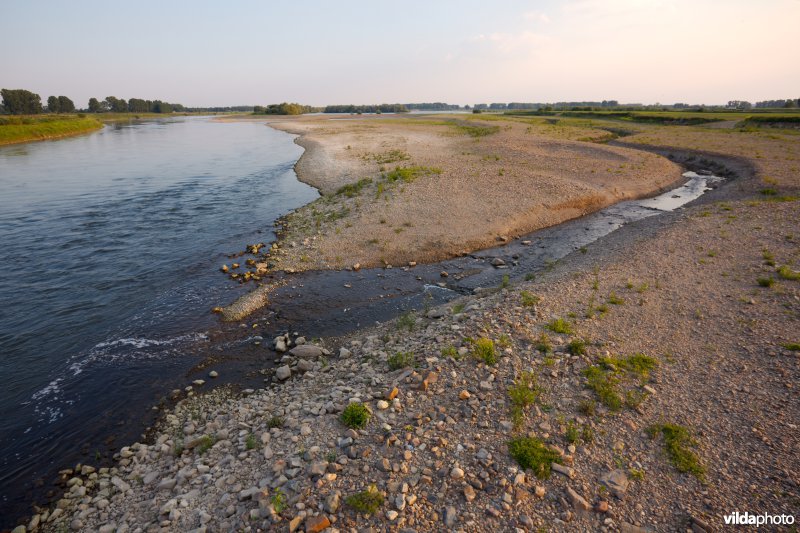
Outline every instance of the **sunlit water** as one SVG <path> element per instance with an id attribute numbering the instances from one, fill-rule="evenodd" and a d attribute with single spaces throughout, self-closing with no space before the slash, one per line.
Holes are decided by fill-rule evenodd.
<path id="1" fill-rule="evenodd" d="M 318 196 L 315 190 L 298 182 L 292 167 L 302 151 L 289 136 L 256 123 L 222 123 L 197 117 L 109 126 L 97 133 L 59 141 L 0 147 L 0 264 L 4 270 L 0 287 L 0 516 L 23 498 L 32 478 L 51 475 L 68 448 L 88 442 L 108 424 L 124 425 L 127 420 L 116 419 L 120 407 L 133 398 L 147 398 L 155 375 L 185 366 L 187 356 L 202 350 L 206 329 L 215 323 L 209 307 L 230 301 L 241 290 L 216 271 L 228 253 L 243 249 L 245 244 L 270 240 L 273 220 Z"/>

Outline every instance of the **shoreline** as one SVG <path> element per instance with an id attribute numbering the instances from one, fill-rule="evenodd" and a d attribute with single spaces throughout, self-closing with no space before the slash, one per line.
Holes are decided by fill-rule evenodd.
<path id="1" fill-rule="evenodd" d="M 0 146 L 8 146 L 32 142 L 56 140 L 92 133 L 102 129 L 106 125 L 98 120 L 96 124 L 90 124 L 82 128 L 77 130 L 54 134 L 43 134 L 35 132 L 27 133 L 26 136 L 21 136 L 17 138 L 5 140 L 0 139 Z"/>

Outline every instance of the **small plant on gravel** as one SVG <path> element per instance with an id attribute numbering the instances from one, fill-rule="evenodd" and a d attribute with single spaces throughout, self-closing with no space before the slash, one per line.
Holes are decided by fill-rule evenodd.
<path id="1" fill-rule="evenodd" d="M 785 343 L 781 345 L 781 346 L 790 351 L 799 352 L 800 352 L 800 343 Z"/>
<path id="2" fill-rule="evenodd" d="M 360 429 L 365 427 L 370 420 L 371 414 L 367 408 L 361 403 L 350 403 L 343 411 L 341 415 L 341 420 L 344 425 L 353 429 Z"/>
<path id="3" fill-rule="evenodd" d="M 511 417 L 515 427 L 520 428 L 524 420 L 525 410 L 536 402 L 541 392 L 537 383 L 536 376 L 530 372 L 523 372 L 508 389 L 508 393 L 511 404 Z"/>
<path id="4" fill-rule="evenodd" d="M 387 361 L 390 370 L 392 371 L 408 367 L 415 367 L 416 363 L 414 355 L 412 352 L 397 352 L 396 354 L 389 357 Z"/>
<path id="5" fill-rule="evenodd" d="M 506 334 L 501 334 L 498 338 L 497 343 L 500 347 L 505 348 L 511 347 L 512 345 L 512 340 L 510 336 Z"/>
<path id="6" fill-rule="evenodd" d="M 528 291 L 522 290 L 520 294 L 522 305 L 525 307 L 532 307 L 539 303 L 540 299 L 539 297 L 533 294 Z"/>
<path id="7" fill-rule="evenodd" d="M 774 254 L 767 249 L 763 249 L 762 253 L 762 257 L 764 261 L 764 264 L 770 266 L 776 266 Z"/>
<path id="8" fill-rule="evenodd" d="M 628 472 L 629 477 L 633 480 L 638 481 L 643 481 L 645 478 L 645 472 L 643 469 L 639 469 L 631 468 Z"/>
<path id="9" fill-rule="evenodd" d="M 332 463 L 336 462 L 337 456 L 336 452 L 334 451 L 329 451 L 326 455 L 326 461 L 330 463 Z"/>
<path id="10" fill-rule="evenodd" d="M 349 496 L 345 499 L 345 503 L 356 511 L 363 514 L 370 515 L 375 514 L 384 502 L 384 496 L 380 493 L 375 485 L 371 485 L 367 490 Z"/>
<path id="11" fill-rule="evenodd" d="M 601 366 L 608 370 L 616 371 L 617 370 L 625 370 L 638 376 L 642 381 L 646 381 L 649 377 L 649 373 L 658 366 L 658 360 L 654 358 L 641 353 L 625 357 L 619 357 L 613 356 L 603 357 L 598 360 Z"/>
<path id="12" fill-rule="evenodd" d="M 587 352 L 587 342 L 582 339 L 574 339 L 569 342 L 568 347 L 568 352 L 572 355 L 585 355 Z"/>
<path id="13" fill-rule="evenodd" d="M 758 277 L 757 282 L 760 287 L 769 288 L 773 286 L 775 282 L 774 278 L 771 276 L 767 277 Z"/>
<path id="14" fill-rule="evenodd" d="M 522 469 L 531 469 L 538 479 L 548 479 L 551 474 L 551 466 L 553 462 L 560 463 L 561 459 L 559 453 L 549 448 L 539 439 L 528 437 L 518 437 L 509 441 L 508 446 L 510 454 Z"/>
<path id="15" fill-rule="evenodd" d="M 202 435 L 200 442 L 197 447 L 198 453 L 202 455 L 212 448 L 215 442 L 213 437 L 210 435 Z"/>
<path id="16" fill-rule="evenodd" d="M 174 437 L 173 451 L 173 455 L 177 457 L 181 456 L 184 450 L 184 443 L 182 437 Z"/>
<path id="17" fill-rule="evenodd" d="M 568 443 L 575 444 L 580 438 L 580 433 L 579 428 L 574 421 L 569 421 L 566 428 L 565 437 Z"/>
<path id="18" fill-rule="evenodd" d="M 276 428 L 280 428 L 283 426 L 284 422 L 283 418 L 279 416 L 272 416 L 271 418 L 267 420 L 267 427 L 270 429 Z"/>
<path id="19" fill-rule="evenodd" d="M 463 312 L 465 308 L 465 304 L 461 303 L 456 303 L 458 304 L 454 304 L 452 308 L 452 312 L 454 315 L 459 314 Z"/>
<path id="20" fill-rule="evenodd" d="M 416 323 L 416 319 L 411 311 L 410 311 L 403 314 L 398 317 L 396 325 L 398 330 L 406 329 L 410 332 L 413 332 Z"/>
<path id="21" fill-rule="evenodd" d="M 441 349 L 441 355 L 444 357 L 448 357 L 458 360 L 456 359 L 460 359 L 458 351 L 454 346 L 451 345 Z"/>
<path id="22" fill-rule="evenodd" d="M 625 392 L 625 404 L 630 408 L 635 409 L 641 405 L 648 395 L 645 392 L 633 390 L 630 390 Z"/>
<path id="23" fill-rule="evenodd" d="M 278 514 L 282 513 L 288 507 L 288 503 L 287 498 L 280 488 L 276 488 L 270 500 L 273 510 Z"/>
<path id="24" fill-rule="evenodd" d="M 670 461 L 680 473 L 690 473 L 702 481 L 705 476 L 705 469 L 698 455 L 691 448 L 697 447 L 697 443 L 692 436 L 688 428 L 675 424 L 668 423 L 666 424 L 658 424 L 648 427 L 647 432 L 651 438 L 656 438 L 660 433 L 663 437 L 665 450 Z"/>
<path id="25" fill-rule="evenodd" d="M 612 291 L 609 296 L 608 301 L 609 304 L 616 305 L 623 305 L 625 304 L 625 300 L 617 296 L 615 292 Z"/>
<path id="26" fill-rule="evenodd" d="M 546 328 L 555 333 L 562 334 L 570 334 L 575 333 L 572 324 L 568 321 L 562 318 L 558 318 L 552 320 L 545 325 Z"/>
<path id="27" fill-rule="evenodd" d="M 247 450 L 252 450 L 256 448 L 257 446 L 257 441 L 256 437 L 254 433 L 249 433 L 246 438 L 245 444 Z"/>
<path id="28" fill-rule="evenodd" d="M 510 285 L 510 279 L 509 275 L 503 275 L 500 287 L 501 289 L 505 289 L 509 287 Z"/>
<path id="29" fill-rule="evenodd" d="M 535 280 L 535 274 L 533 273 L 527 273 L 524 278 L 525 281 L 531 281 Z"/>
<path id="30" fill-rule="evenodd" d="M 578 408 L 579 412 L 589 417 L 594 416 L 596 413 L 597 405 L 595 400 L 588 399 L 590 400 L 583 400 L 579 403 Z"/>
<path id="31" fill-rule="evenodd" d="M 601 403 L 602 403 L 612 411 L 619 411 L 623 405 L 623 400 L 617 390 L 617 385 L 619 380 L 614 373 L 605 370 L 599 366 L 590 366 L 583 371 L 587 381 L 588 388 L 594 391 Z"/>
<path id="32" fill-rule="evenodd" d="M 800 272 L 795 271 L 786 265 L 782 265 L 784 266 L 779 267 L 777 271 L 778 274 L 782 279 L 794 281 L 800 281 Z"/>
<path id="33" fill-rule="evenodd" d="M 472 357 L 484 362 L 487 365 L 491 366 L 497 363 L 496 352 L 494 342 L 490 339 L 483 337 L 476 340 L 473 344 Z"/>
<path id="34" fill-rule="evenodd" d="M 539 337 L 535 345 L 535 347 L 538 351 L 546 354 L 548 353 L 552 353 L 553 347 L 551 343 L 547 334 L 543 332 Z"/>

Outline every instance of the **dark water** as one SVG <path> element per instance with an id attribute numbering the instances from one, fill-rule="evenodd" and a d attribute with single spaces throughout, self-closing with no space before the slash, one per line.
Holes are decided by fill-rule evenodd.
<path id="1" fill-rule="evenodd" d="M 243 290 L 216 271 L 230 253 L 242 249 L 246 243 L 273 240 L 270 229 L 275 218 L 317 197 L 315 190 L 298 182 L 292 167 L 302 151 L 291 136 L 254 123 L 221 123 L 194 117 L 174 120 L 110 126 L 98 133 L 69 139 L 0 148 L 0 263 L 5 271 L 0 281 L 0 480 L 0 527 L 9 527 L 38 477 L 48 482 L 54 471 L 79 456 L 96 457 L 112 426 L 125 431 L 132 402 L 146 402 L 164 392 L 160 376 L 175 375 L 194 363 L 207 342 L 206 331 L 217 323 L 208 307 L 230 301 Z"/>

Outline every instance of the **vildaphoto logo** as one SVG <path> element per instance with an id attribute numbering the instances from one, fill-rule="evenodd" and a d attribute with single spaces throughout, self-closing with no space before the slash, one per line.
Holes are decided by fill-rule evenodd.
<path id="1" fill-rule="evenodd" d="M 795 522 L 795 517 L 792 515 L 771 515 L 766 513 L 760 514 L 753 514 L 748 512 L 740 513 L 737 511 L 723 517 L 726 525 L 754 525 L 757 527 L 771 525 L 793 525 Z"/>

